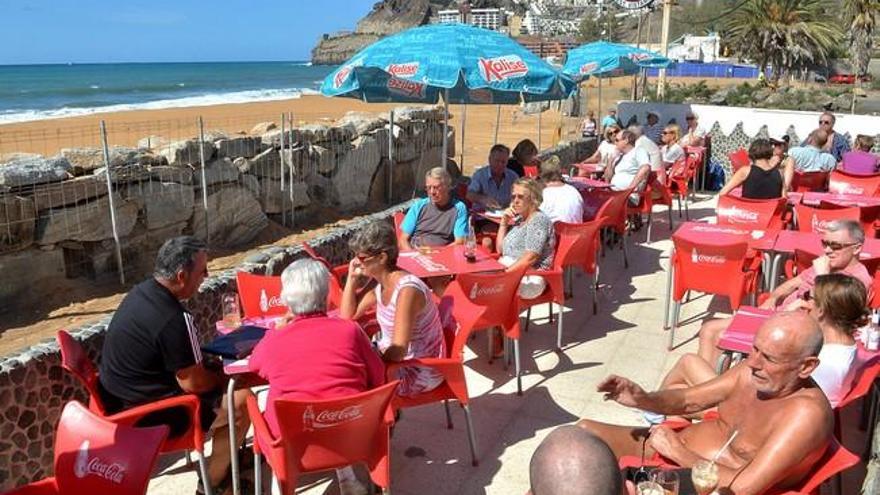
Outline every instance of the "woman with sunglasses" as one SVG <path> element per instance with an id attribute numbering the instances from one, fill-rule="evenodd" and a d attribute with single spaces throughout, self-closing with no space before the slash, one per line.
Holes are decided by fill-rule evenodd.
<path id="1" fill-rule="evenodd" d="M 378 349 L 385 361 L 396 362 L 414 358 L 438 358 L 445 355 L 445 351 L 440 316 L 431 291 L 421 279 L 397 268 L 398 248 L 395 230 L 388 222 L 376 220 L 368 223 L 352 237 L 348 245 L 355 256 L 351 261 L 340 307 L 340 317 L 356 320 L 365 314 L 368 309 L 375 307 L 377 320 L 381 330 Z M 397 392 L 403 396 L 413 395 L 434 389 L 443 381 L 442 374 L 430 368 L 413 366 L 400 369 L 401 383 Z M 358 301 L 357 289 L 363 286 L 368 278 L 376 282 L 375 290 L 366 291 Z"/>
<path id="2" fill-rule="evenodd" d="M 538 183 L 533 179 L 521 178 L 514 183 L 509 207 L 501 219 L 497 235 L 497 242 L 502 256 L 498 261 L 508 267 L 507 271 L 515 271 L 525 266 L 531 269 L 546 270 L 552 266 L 555 241 L 555 237 L 552 222 L 548 216 L 539 209 L 542 202 L 542 192 Z M 546 286 L 546 281 L 541 276 L 524 276 L 520 284 L 519 295 L 525 299 L 534 299 L 542 293 Z"/>
<path id="3" fill-rule="evenodd" d="M 812 291 L 785 307 L 785 311 L 807 311 L 817 322 L 823 333 L 824 343 L 818 356 L 820 363 L 810 376 L 824 392 L 833 408 L 849 391 L 853 380 L 852 366 L 856 359 L 857 347 L 854 336 L 855 330 L 867 323 L 867 291 L 862 281 L 842 273 L 833 273 L 818 276 Z M 709 381 L 717 376 L 714 365 L 696 354 L 686 354 L 680 358 L 661 383 L 660 389 L 685 388 Z M 662 422 L 666 417 L 652 413 L 645 413 L 645 419 L 652 423 Z"/>
<path id="4" fill-rule="evenodd" d="M 599 144 L 595 153 L 582 162 L 589 164 L 601 164 L 603 169 L 615 161 L 619 153 L 615 143 L 615 139 L 621 129 L 616 125 L 610 125 L 604 129 L 604 138 Z M 588 171 L 578 169 L 578 176 L 589 176 L 592 174 Z"/>

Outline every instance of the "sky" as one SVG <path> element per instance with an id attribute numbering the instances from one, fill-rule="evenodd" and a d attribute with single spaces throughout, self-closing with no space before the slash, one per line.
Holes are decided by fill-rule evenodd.
<path id="1" fill-rule="evenodd" d="M 0 0 L 0 65 L 17 64 L 146 62 L 309 60 L 310 51 L 322 34 L 354 29 L 358 20 L 366 14 L 377 0 L 267 0 L 263 1 L 225 0 L 205 1 L 199 0 L 5 0 Z"/>

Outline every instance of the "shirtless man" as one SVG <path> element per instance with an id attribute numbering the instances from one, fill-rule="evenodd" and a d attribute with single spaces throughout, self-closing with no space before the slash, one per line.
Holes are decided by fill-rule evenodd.
<path id="1" fill-rule="evenodd" d="M 770 487 L 789 488 L 803 480 L 823 453 L 832 433 L 833 419 L 831 408 L 823 393 L 809 377 L 818 364 L 818 354 L 823 342 L 821 331 L 813 318 L 803 313 L 779 313 L 766 321 L 757 333 L 751 353 L 746 361 L 713 380 L 688 388 L 647 392 L 630 380 L 612 375 L 597 387 L 606 397 L 623 405 L 671 415 L 690 414 L 717 406 L 719 419 L 695 424 L 677 432 L 662 426 L 653 429 L 616 426 L 582 419 L 579 424 L 607 442 L 617 456 L 641 454 L 642 440 L 647 436 L 647 456 L 657 453 L 683 467 L 691 467 L 699 460 L 712 458 L 735 430 L 739 432 L 732 444 L 718 459 L 720 486 L 728 489 L 720 493 L 746 495 L 762 493 Z"/>

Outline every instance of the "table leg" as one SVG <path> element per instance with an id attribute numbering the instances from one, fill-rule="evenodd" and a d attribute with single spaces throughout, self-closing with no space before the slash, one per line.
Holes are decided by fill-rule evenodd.
<path id="1" fill-rule="evenodd" d="M 775 290 L 778 279 L 779 279 L 781 262 L 783 258 L 783 253 L 774 253 L 773 260 L 771 266 L 771 277 L 769 286 L 769 291 L 771 292 Z"/>
<path id="2" fill-rule="evenodd" d="M 236 436 L 235 407 L 234 402 L 235 380 L 234 376 L 231 376 L 228 382 L 227 389 L 227 415 L 229 434 L 232 483 L 234 495 L 240 495 L 241 490 L 240 485 L 240 474 L 238 462 L 238 446 Z"/>
<path id="3" fill-rule="evenodd" d="M 672 261 L 675 253 L 674 249 L 670 252 L 669 263 L 667 270 L 667 275 L 666 298 L 664 308 L 664 329 L 669 329 L 669 316 L 671 300 L 672 294 L 671 293 L 672 287 L 673 265 Z"/>

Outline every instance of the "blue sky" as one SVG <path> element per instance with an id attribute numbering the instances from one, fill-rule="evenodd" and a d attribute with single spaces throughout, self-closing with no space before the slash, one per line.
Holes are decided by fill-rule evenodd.
<path id="1" fill-rule="evenodd" d="M 308 60 L 311 49 L 323 33 L 354 28 L 357 21 L 368 12 L 376 0 L 304 0 L 270 1 L 217 0 L 213 2 L 189 0 L 78 0 L 0 0 L 0 64 L 142 62 Z"/>

